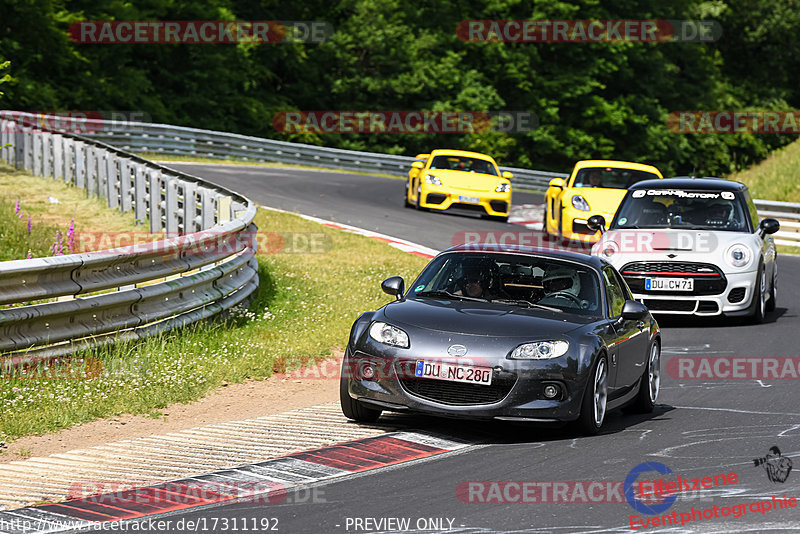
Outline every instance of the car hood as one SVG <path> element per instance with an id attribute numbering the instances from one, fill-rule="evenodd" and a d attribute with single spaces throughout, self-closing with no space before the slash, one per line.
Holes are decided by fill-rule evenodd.
<path id="1" fill-rule="evenodd" d="M 605 219 L 607 224 L 609 224 L 619 206 L 627 191 L 626 189 L 599 188 L 593 188 L 586 187 L 582 188 L 571 188 L 565 191 L 564 198 L 564 204 L 571 207 L 572 197 L 576 195 L 582 196 L 588 203 L 591 209 L 590 212 L 585 212 L 587 218 L 593 215 L 602 215 Z"/>
<path id="2" fill-rule="evenodd" d="M 444 186 L 478 192 L 494 191 L 498 184 L 508 181 L 498 176 L 479 173 L 450 170 L 431 169 L 433 170 L 426 170 L 424 174 L 431 174 L 438 177 Z"/>
<path id="3" fill-rule="evenodd" d="M 593 246 L 591 254 L 605 258 L 617 268 L 633 261 L 684 261 L 716 264 L 726 273 L 751 271 L 757 269 L 761 239 L 755 234 L 736 232 L 683 230 L 673 229 L 633 229 L 631 230 L 612 230 L 604 233 L 600 241 Z M 742 244 L 750 248 L 754 258 L 746 267 L 737 269 L 729 265 L 725 259 L 725 253 L 733 244 Z M 617 245 L 618 252 L 608 258 L 602 255 L 602 251 L 612 242 Z"/>
<path id="4" fill-rule="evenodd" d="M 580 315 L 507 305 L 444 299 L 422 298 L 418 300 L 408 299 L 391 303 L 383 308 L 383 314 L 387 321 L 432 330 L 464 334 L 500 337 L 557 337 L 598 319 Z"/>

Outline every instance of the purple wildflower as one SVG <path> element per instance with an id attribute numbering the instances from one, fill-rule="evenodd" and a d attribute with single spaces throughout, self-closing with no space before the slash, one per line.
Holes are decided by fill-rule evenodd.
<path id="1" fill-rule="evenodd" d="M 20 204 L 19 200 L 16 201 L 15 210 L 15 214 L 19 214 L 21 210 Z"/>
<path id="2" fill-rule="evenodd" d="M 32 257 L 32 253 L 30 249 L 29 248 L 27 255 L 27 259 L 31 259 Z"/>
<path id="3" fill-rule="evenodd" d="M 68 244 L 67 242 L 69 252 L 72 253 L 74 252 L 74 217 L 70 220 L 70 224 L 67 232 Z"/>
<path id="4" fill-rule="evenodd" d="M 57 230 L 56 234 L 56 238 L 51 248 L 51 252 L 53 256 L 59 255 L 63 255 L 63 240 L 61 232 Z"/>
<path id="5" fill-rule="evenodd" d="M 32 216 L 28 215 L 27 229 L 27 233 L 30 234 L 32 230 L 32 222 L 31 217 Z"/>

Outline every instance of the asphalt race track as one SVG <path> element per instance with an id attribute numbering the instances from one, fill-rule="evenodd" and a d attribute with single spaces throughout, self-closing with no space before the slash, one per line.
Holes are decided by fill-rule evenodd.
<path id="1" fill-rule="evenodd" d="M 568 429 L 436 420 L 428 417 L 391 416 L 410 429 L 432 430 L 476 443 L 469 448 L 453 453 L 342 478 L 321 487 L 313 500 L 292 494 L 280 505 L 234 504 L 171 516 L 173 520 L 192 518 L 275 518 L 280 532 L 397 532 L 397 520 L 409 520 L 407 530 L 426 532 L 454 531 L 463 532 L 625 532 L 631 530 L 630 517 L 652 518 L 707 509 L 728 510 L 733 515 L 691 520 L 682 526 L 641 528 L 645 532 L 800 532 L 800 516 L 796 507 L 753 512 L 750 505 L 764 498 L 800 496 L 800 397 L 796 380 L 712 379 L 676 379 L 665 372 L 671 359 L 685 356 L 742 357 L 756 360 L 766 357 L 798 357 L 800 324 L 794 303 L 800 302 L 800 258 L 781 257 L 778 307 L 762 325 L 729 325 L 717 320 L 663 320 L 662 389 L 655 412 L 646 416 L 610 413 L 600 436 L 580 438 Z M 450 247 L 455 233 L 465 230 L 506 230 L 510 225 L 471 217 L 418 212 L 402 207 L 404 181 L 338 173 L 250 167 L 181 164 L 180 169 L 241 192 L 261 204 L 367 228 L 438 249 Z M 725 486 L 679 494 L 676 501 L 656 516 L 639 513 L 625 500 L 622 481 L 641 462 L 661 462 L 673 471 L 668 480 L 736 473 L 736 482 Z M 784 482 L 770 481 L 764 467 L 753 463 L 775 446 L 796 465 Z M 575 502 L 540 502 L 543 489 L 568 483 L 567 499 Z M 536 502 L 497 502 L 523 499 L 518 489 L 526 482 L 539 482 Z M 593 496 L 580 497 L 571 481 L 600 481 Z M 514 203 L 541 203 L 541 195 L 514 194 Z M 519 485 L 472 484 L 482 481 L 516 481 Z M 652 480 L 665 476 L 651 471 L 639 479 Z M 732 508 L 741 512 L 741 504 L 748 507 L 745 514 L 734 518 Z"/>

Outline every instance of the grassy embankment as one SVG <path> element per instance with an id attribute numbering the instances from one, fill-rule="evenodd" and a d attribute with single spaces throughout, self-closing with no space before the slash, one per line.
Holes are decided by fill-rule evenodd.
<path id="1" fill-rule="evenodd" d="M 126 413 L 160 416 L 161 409 L 175 402 L 192 402 L 225 382 L 240 382 L 249 378 L 260 379 L 331 355 L 333 348 L 345 345 L 351 323 L 360 312 L 378 307 L 390 300 L 378 287 L 383 278 L 397 274 L 410 279 L 426 264 L 424 259 L 401 252 L 381 242 L 327 228 L 293 215 L 260 210 L 256 219 L 260 231 L 281 233 L 287 246 L 311 236 L 324 250 L 310 253 L 263 250 L 259 256 L 260 287 L 249 310 L 239 310 L 225 320 L 150 339 L 135 346 L 125 345 L 81 353 L 103 361 L 102 375 L 88 380 L 0 379 L 0 440 L 8 441 L 24 435 L 44 433 L 94 419 Z M 95 230 L 142 231 L 131 224 L 131 216 L 106 209 L 100 201 L 84 198 L 81 191 L 0 166 L 0 224 L 4 233 L 0 238 L 7 246 L 6 259 L 25 258 L 28 248 L 47 256 L 57 229 L 64 232 L 74 212 L 76 233 Z M 22 220 L 15 218 L 14 208 L 17 198 L 25 215 Z M 27 214 L 31 213 L 35 231 L 27 235 Z M 6 236 L 18 231 L 21 225 L 24 236 L 6 240 Z M 59 198 L 60 204 L 47 204 L 47 195 Z M 275 243 L 275 234 L 269 234 L 267 243 Z"/>
<path id="2" fill-rule="evenodd" d="M 776 200 L 790 202 L 800 202 L 800 139 L 786 146 L 773 152 L 763 161 L 745 170 L 732 174 L 727 178 L 747 184 L 754 198 L 769 200 Z M 800 247 L 791 247 L 778 245 L 778 251 L 785 253 L 800 254 Z"/>

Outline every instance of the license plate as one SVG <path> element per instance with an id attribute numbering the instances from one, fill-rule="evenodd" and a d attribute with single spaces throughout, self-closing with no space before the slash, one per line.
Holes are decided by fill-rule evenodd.
<path id="1" fill-rule="evenodd" d="M 657 291 L 661 290 L 672 291 L 693 291 L 694 287 L 693 288 L 694 279 L 690 278 L 645 278 L 645 291 Z"/>
<path id="2" fill-rule="evenodd" d="M 436 361 L 437 362 L 418 360 L 416 362 L 415 374 L 417 377 L 475 384 L 482 385 L 490 385 L 492 380 L 492 368 L 476 367 Z"/>
<path id="3" fill-rule="evenodd" d="M 459 196 L 459 201 L 462 202 L 472 203 L 479 204 L 480 202 L 480 198 L 478 197 L 466 196 Z"/>

